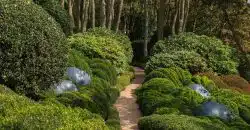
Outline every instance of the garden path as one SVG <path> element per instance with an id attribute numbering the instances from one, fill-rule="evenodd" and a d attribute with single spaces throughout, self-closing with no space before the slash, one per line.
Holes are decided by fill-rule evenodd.
<path id="1" fill-rule="evenodd" d="M 137 67 L 134 67 L 135 71 L 135 78 L 133 82 L 128 86 L 127 86 L 125 90 L 120 93 L 120 96 L 114 105 L 118 111 L 119 113 L 121 128 L 123 130 L 138 130 L 138 126 L 137 124 L 141 115 L 141 111 L 140 113 L 139 107 L 136 102 L 136 96 L 134 93 L 135 89 L 141 86 L 142 83 L 144 79 L 144 70 L 141 69 Z"/>

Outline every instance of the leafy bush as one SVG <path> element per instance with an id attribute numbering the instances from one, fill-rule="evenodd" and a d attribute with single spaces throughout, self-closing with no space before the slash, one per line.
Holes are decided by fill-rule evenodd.
<path id="1" fill-rule="evenodd" d="M 65 9 L 61 7 L 61 6 L 58 0 L 33 0 L 35 3 L 43 7 L 43 9 L 47 11 L 61 26 L 63 30 L 63 31 L 66 35 L 70 35 L 71 33 L 70 31 L 72 27 L 73 27 L 69 16 Z"/>
<path id="2" fill-rule="evenodd" d="M 201 55 L 202 57 L 206 59 L 206 62 L 209 68 L 210 68 L 214 71 L 221 74 L 233 74 L 237 73 L 237 69 L 238 65 L 236 58 L 234 54 L 234 50 L 230 47 L 226 45 L 224 45 L 222 41 L 212 37 L 208 37 L 203 35 L 201 36 L 196 35 L 192 33 L 186 33 L 182 34 L 173 36 L 167 40 L 163 41 L 159 41 L 154 47 L 152 51 L 154 53 L 152 54 L 163 53 L 169 53 L 169 54 L 173 53 L 177 51 L 193 51 Z"/>
<path id="3" fill-rule="evenodd" d="M 79 51 L 72 49 L 70 49 L 68 61 L 68 66 L 71 67 L 75 67 L 80 69 L 88 73 L 89 74 L 91 74 L 91 70 L 89 66 L 88 61 L 89 59 L 83 56 Z"/>
<path id="4" fill-rule="evenodd" d="M 121 33 L 116 33 L 111 30 L 109 30 L 105 28 L 93 28 L 87 31 L 89 32 L 86 33 L 97 36 L 106 37 L 112 39 L 114 39 L 118 41 L 119 45 L 122 45 L 124 47 L 125 51 L 125 55 L 127 56 L 128 62 L 129 63 L 131 63 L 133 58 L 133 51 L 130 39 L 125 35 Z"/>
<path id="5" fill-rule="evenodd" d="M 62 78 L 65 71 L 66 64 L 68 51 L 67 45 L 65 43 L 65 36 L 60 27 L 50 15 L 40 7 L 32 2 L 28 0 L 23 1 L 11 0 L 0 0 L 0 6 L 2 13 L 0 16 L 0 63 L 1 63 L 0 68 L 1 71 L 0 74 L 1 83 L 5 84 L 10 87 L 31 97 L 36 98 L 36 94 L 40 92 L 41 90 L 45 90 Z"/>
<path id="6" fill-rule="evenodd" d="M 118 73 L 120 73 L 126 71 L 128 68 L 127 56 L 125 55 L 125 51 L 123 47 L 119 45 L 118 41 L 114 39 L 106 37 L 95 36 L 90 34 L 84 34 L 86 35 L 80 34 L 76 34 L 72 36 L 68 39 L 68 40 L 72 48 L 81 52 L 83 55 L 88 57 L 92 59 L 93 58 L 98 58 L 106 60 L 113 65 L 116 69 Z"/>
<path id="7" fill-rule="evenodd" d="M 139 125 L 139 129 L 146 130 L 170 130 L 174 129 L 179 130 L 183 129 L 188 130 L 207 130 L 214 129 L 212 130 L 230 129 L 224 123 L 218 120 L 212 121 L 206 118 L 202 119 L 190 116 L 182 115 L 175 115 L 169 114 L 171 115 L 154 115 L 146 117 L 141 118 L 138 124 Z"/>
<path id="8" fill-rule="evenodd" d="M 134 77 L 134 73 L 130 72 L 126 72 L 128 73 L 124 73 L 119 76 L 118 76 L 116 88 L 120 91 L 124 90 L 126 86 L 130 85 L 131 82 Z"/>
<path id="9" fill-rule="evenodd" d="M 174 108 L 160 107 L 162 108 L 157 108 L 155 112 L 154 113 L 154 114 L 158 114 L 162 115 L 167 114 L 174 114 L 178 115 L 180 112 L 178 109 Z"/>
<path id="10" fill-rule="evenodd" d="M 226 76 L 221 76 L 221 78 L 223 81 L 225 83 L 229 86 L 236 87 L 242 89 L 248 89 L 246 88 L 250 87 L 250 84 L 243 78 L 237 75 L 224 75 Z"/>
<path id="11" fill-rule="evenodd" d="M 0 102 L 2 103 L 0 109 L 0 129 L 95 129 L 106 130 L 108 129 L 104 122 L 104 120 L 99 116 L 95 114 L 90 113 L 89 111 L 77 108 L 72 108 L 64 107 L 63 105 L 55 104 L 48 102 L 45 104 L 39 104 L 25 97 L 17 95 L 18 94 L 8 92 L 9 90 L 2 86 L 0 86 L 2 90 L 8 90 L 5 92 L 1 91 L 0 96 Z"/>
<path id="12" fill-rule="evenodd" d="M 110 107 L 109 111 L 109 115 L 107 120 L 106 123 L 107 127 L 108 126 L 110 130 L 120 130 L 121 129 L 120 122 L 119 114 L 117 110 L 113 107 Z"/>
<path id="13" fill-rule="evenodd" d="M 198 54 L 194 52 L 186 51 L 177 51 L 170 54 L 171 53 L 160 53 L 155 55 L 150 58 L 146 65 L 145 72 L 148 73 L 155 69 L 162 68 L 175 67 L 175 66 L 179 67 L 183 69 L 189 70 L 191 73 L 204 72 L 208 70 L 207 65 L 204 58 L 203 58 Z"/>
<path id="14" fill-rule="evenodd" d="M 97 76 L 98 77 L 102 78 L 109 82 L 111 85 L 115 85 L 117 82 L 117 75 L 118 75 L 114 67 L 109 63 L 103 60 L 98 59 L 95 59 L 91 60 L 90 66 L 93 71 L 93 74 Z"/>

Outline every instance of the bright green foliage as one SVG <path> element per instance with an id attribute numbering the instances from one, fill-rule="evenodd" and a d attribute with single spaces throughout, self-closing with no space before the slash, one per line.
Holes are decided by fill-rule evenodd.
<path id="1" fill-rule="evenodd" d="M 80 69 L 88 73 L 89 74 L 91 74 L 91 70 L 89 66 L 88 61 L 89 59 L 83 56 L 80 52 L 73 49 L 71 49 L 69 53 L 68 64 L 69 67 L 75 67 Z"/>
<path id="2" fill-rule="evenodd" d="M 109 111 L 109 115 L 107 121 L 106 119 L 106 124 L 109 128 L 109 130 L 120 130 L 121 129 L 120 124 L 120 120 L 118 111 L 113 107 L 110 107 Z"/>
<path id="3" fill-rule="evenodd" d="M 157 108 L 163 107 L 167 107 L 179 109 L 182 113 L 188 114 L 192 114 L 191 110 L 200 104 L 204 99 L 198 94 L 189 88 L 187 87 L 183 87 L 175 85 L 172 81 L 166 78 L 154 78 L 143 84 L 143 86 L 136 91 L 137 96 L 138 98 L 138 102 L 142 111 L 144 115 L 149 115 L 153 113 Z"/>
<path id="4" fill-rule="evenodd" d="M 193 82 L 197 84 L 201 84 L 203 86 L 210 92 L 210 91 L 214 91 L 218 89 L 218 88 L 214 82 L 212 81 L 214 80 L 207 79 L 209 78 L 205 76 L 201 76 L 197 75 L 196 77 L 195 75 L 192 79 Z"/>
<path id="5" fill-rule="evenodd" d="M 117 40 L 119 44 L 123 46 L 125 50 L 125 54 L 127 58 L 129 64 L 130 62 L 131 64 L 133 57 L 133 51 L 130 39 L 125 35 L 121 33 L 115 33 L 114 31 L 106 29 L 107 28 L 93 28 L 89 30 L 88 29 L 88 34 L 90 34 L 96 36 L 104 37 Z"/>
<path id="6" fill-rule="evenodd" d="M 139 129 L 146 130 L 188 130 L 215 130 L 230 129 L 226 125 L 221 122 L 222 121 L 216 120 L 212 121 L 206 118 L 202 119 L 190 116 L 182 115 L 151 115 L 153 116 L 144 117 L 140 119 L 139 124 Z"/>
<path id="7" fill-rule="evenodd" d="M 172 67 L 170 68 L 165 68 L 157 69 L 153 71 L 147 75 L 146 76 L 144 82 L 146 82 L 150 80 L 150 79 L 157 78 L 166 78 L 170 79 L 174 84 L 175 82 L 175 85 L 182 86 L 189 85 L 191 82 L 192 75 L 189 72 L 182 69 L 178 67 Z"/>
<path id="8" fill-rule="evenodd" d="M 116 88 L 120 91 L 124 90 L 126 86 L 127 87 L 129 85 L 134 77 L 134 73 L 132 72 L 126 72 L 128 73 L 124 73 L 120 75 L 117 79 L 117 83 Z"/>
<path id="9" fill-rule="evenodd" d="M 119 44 L 117 40 L 108 37 L 94 36 L 96 35 L 86 34 L 75 34 L 68 39 L 69 42 L 71 47 L 76 50 L 80 51 L 83 55 L 88 57 L 92 59 L 93 58 L 98 58 L 106 60 L 113 65 L 114 65 L 118 73 L 120 73 L 126 71 L 128 68 L 127 56 L 126 56 L 124 52 L 125 52 L 124 48 L 120 45 Z"/>
<path id="10" fill-rule="evenodd" d="M 179 110 L 175 108 L 161 107 L 162 108 L 157 108 L 155 112 L 153 113 L 156 114 L 162 115 L 167 114 L 176 114 L 177 115 L 181 112 Z"/>
<path id="11" fill-rule="evenodd" d="M 96 76 L 106 80 L 107 81 L 112 85 L 116 85 L 117 81 L 117 75 L 118 75 L 115 69 L 111 64 L 106 61 L 98 59 L 95 59 L 91 60 L 90 66 L 93 71 L 93 74 L 96 75 Z"/>
<path id="12" fill-rule="evenodd" d="M 65 9 L 61 7 L 61 6 L 58 0 L 33 0 L 36 4 L 40 5 L 45 10 L 60 24 L 62 29 L 63 29 L 63 31 L 66 35 L 70 35 L 71 32 L 70 31 L 72 27 L 72 24 L 69 16 Z"/>
<path id="13" fill-rule="evenodd" d="M 222 41 L 212 37 L 208 37 L 203 35 L 201 36 L 196 35 L 192 33 L 184 33 L 186 34 L 182 34 L 173 36 L 167 40 L 158 42 L 154 47 L 153 50 L 153 54 L 160 53 L 167 53 L 171 54 L 177 51 L 193 51 L 199 54 L 204 58 L 205 58 L 207 64 L 209 68 L 213 69 L 212 70 L 221 74 L 232 74 L 237 73 L 237 70 L 238 64 L 236 60 L 236 56 L 234 54 L 234 50 L 229 46 L 225 45 Z"/>
<path id="14" fill-rule="evenodd" d="M 191 51 L 175 51 L 177 52 L 167 53 L 160 53 L 156 54 L 150 58 L 146 65 L 145 72 L 148 73 L 155 69 L 162 68 L 175 67 L 175 66 L 188 70 L 192 73 L 203 72 L 208 71 L 206 60 L 196 53 Z"/>
<path id="15" fill-rule="evenodd" d="M 0 17 L 0 64 L 1 62 L 0 69 L 0 79 L 4 79 L 4 84 L 31 97 L 36 98 L 36 94 L 40 92 L 41 90 L 45 90 L 62 78 L 65 71 L 66 64 L 67 60 L 68 49 L 65 43 L 65 36 L 60 27 L 52 17 L 45 11 L 39 6 L 30 1 L 12 0 L 0 0 L 0 7 L 2 11 Z"/>
<path id="16" fill-rule="evenodd" d="M 107 126 L 105 125 L 104 121 L 99 115 L 93 114 L 86 110 L 77 108 L 72 108 L 64 107 L 63 105 L 55 104 L 48 102 L 45 104 L 39 104 L 25 97 L 16 94 L 12 92 L 10 93 L 7 88 L 7 92 L 1 91 L 0 96 L 0 102 L 2 103 L 0 109 L 0 129 L 49 129 L 47 130 L 54 129 L 93 129 L 108 130 Z M 0 85 L 2 91 L 6 89 L 6 88 Z"/>

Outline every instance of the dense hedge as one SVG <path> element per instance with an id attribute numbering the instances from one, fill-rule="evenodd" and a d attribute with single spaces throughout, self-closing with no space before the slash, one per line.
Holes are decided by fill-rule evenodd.
<path id="1" fill-rule="evenodd" d="M 88 62 L 91 60 L 83 56 L 82 53 L 76 50 L 72 49 L 70 49 L 68 57 L 68 66 L 71 67 L 75 67 L 80 69 L 88 73 L 89 74 L 93 73 L 91 71 L 91 69 Z"/>
<path id="2" fill-rule="evenodd" d="M 47 102 L 42 104 L 36 103 L 25 97 L 18 95 L 4 87 L 0 85 L 0 100 L 1 104 L 0 113 L 0 129 L 93 129 L 108 130 L 108 128 L 105 124 L 104 120 L 100 116 L 93 114 L 86 110 L 77 108 L 69 108 L 59 104 L 55 104 L 50 102 Z"/>
<path id="3" fill-rule="evenodd" d="M 237 58 L 234 53 L 234 50 L 230 47 L 224 44 L 222 41 L 212 37 L 208 37 L 203 35 L 201 36 L 196 35 L 192 33 L 186 33 L 182 34 L 173 36 L 168 39 L 164 41 L 159 41 L 154 47 L 152 51 L 153 55 L 157 54 L 158 53 L 169 53 L 171 54 L 176 51 L 193 51 L 199 54 L 204 58 L 206 59 L 206 62 L 209 68 L 210 68 L 214 71 L 221 74 L 233 74 L 237 73 L 237 66 L 238 68 Z"/>
<path id="4" fill-rule="evenodd" d="M 250 85 L 244 78 L 243 78 L 237 75 L 229 75 L 219 76 L 214 73 L 210 72 L 208 73 L 199 73 L 198 75 L 206 76 L 210 79 L 213 80 L 213 81 L 216 85 L 217 86 L 220 88 L 236 90 L 236 91 L 247 94 L 250 94 L 250 89 L 249 91 Z"/>
<path id="5" fill-rule="evenodd" d="M 141 119 L 139 122 L 139 129 L 144 130 L 170 130 L 174 129 L 181 130 L 216 130 L 228 129 L 230 128 L 218 120 L 214 121 L 207 119 L 206 118 L 202 119 L 190 116 L 182 115 L 174 115 L 169 114 L 171 115 L 154 115 L 146 117 L 141 118 Z"/>
<path id="6" fill-rule="evenodd" d="M 194 52 L 186 51 L 175 51 L 177 52 L 169 53 L 159 53 L 151 57 L 147 63 L 145 68 L 145 72 L 148 73 L 152 71 L 153 70 L 160 68 L 165 68 L 177 66 L 190 71 L 191 73 L 204 72 L 209 70 L 207 66 L 206 60 L 198 54 Z"/>
<path id="7" fill-rule="evenodd" d="M 114 31 L 103 28 L 93 28 L 89 30 L 88 29 L 88 34 L 94 35 L 96 36 L 105 37 L 117 40 L 119 44 L 123 46 L 125 50 L 125 54 L 127 58 L 129 64 L 130 62 L 131 64 L 133 57 L 133 53 L 132 44 L 130 40 L 127 36 L 123 34 L 118 32 L 119 33 L 115 33 Z"/>
<path id="8" fill-rule="evenodd" d="M 0 20 L 0 71 L 0 82 L 5 84 L 8 86 L 29 96 L 34 97 L 34 93 L 38 93 L 41 90 L 45 90 L 60 79 L 63 75 L 65 70 L 66 64 L 68 51 L 67 47 L 65 43 L 65 36 L 60 27 L 52 17 L 45 11 L 39 6 L 28 0 L 23 1 L 17 0 L 0 0 L 0 7 L 1 11 Z"/>
<path id="9" fill-rule="evenodd" d="M 216 86 L 217 84 L 205 76 L 191 76 L 190 73 L 179 68 L 175 68 L 163 68 L 153 71 L 146 76 L 146 80 L 142 87 L 136 90 L 136 94 L 138 98 L 137 102 L 143 114 L 149 117 L 142 118 L 139 122 L 139 127 L 144 130 L 157 129 L 211 129 L 212 127 L 216 129 L 226 129 L 230 128 L 235 129 L 249 129 L 250 127 L 249 121 L 250 105 L 250 96 L 228 89 L 222 89 Z M 229 121 L 222 120 L 218 118 L 210 117 L 200 117 L 196 116 L 196 112 L 202 103 L 207 101 L 214 101 L 225 105 L 233 114 L 233 119 Z M 210 93 L 211 97 L 209 98 L 202 97 L 201 95 L 190 88 L 188 86 L 195 83 L 203 85 Z M 151 115 L 153 114 L 161 114 L 159 115 Z"/>
<path id="10" fill-rule="evenodd" d="M 64 8 L 62 8 L 58 0 L 33 0 L 36 4 L 40 5 L 45 10 L 60 24 L 63 30 L 66 35 L 70 35 L 72 33 L 70 32 L 72 27 L 73 27 L 69 16 L 67 12 Z"/>
<path id="11" fill-rule="evenodd" d="M 116 40 L 112 38 L 106 37 L 97 36 L 89 34 L 75 34 L 68 39 L 69 42 L 71 47 L 79 51 L 86 56 L 90 58 L 96 58 L 105 59 L 110 63 L 115 66 L 116 69 L 118 73 L 120 73 L 125 71 L 128 69 L 128 65 L 127 56 L 125 55 L 125 51 L 123 47 L 120 44 L 119 46 L 119 41 Z"/>

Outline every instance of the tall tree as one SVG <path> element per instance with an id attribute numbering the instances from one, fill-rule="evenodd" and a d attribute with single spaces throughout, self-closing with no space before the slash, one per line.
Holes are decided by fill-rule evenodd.
<path id="1" fill-rule="evenodd" d="M 106 27 L 106 4 L 105 0 L 101 0 L 101 4 L 100 15 L 100 26 L 102 27 Z"/>
<path id="2" fill-rule="evenodd" d="M 74 24 L 73 8 L 73 0 L 68 0 L 68 12 L 73 25 L 72 24 L 73 28 L 72 26 L 70 33 L 71 32 L 72 35 L 73 33 L 73 29 L 75 25 Z"/>
<path id="3" fill-rule="evenodd" d="M 179 10 L 178 7 L 179 3 L 178 5 L 179 1 L 180 0 L 175 0 L 175 12 L 172 23 L 172 35 L 175 35 L 176 33 L 176 23 Z"/>
<path id="4" fill-rule="evenodd" d="M 91 25 L 93 29 L 95 26 L 96 21 L 95 18 L 95 0 L 91 0 Z"/>
<path id="5" fill-rule="evenodd" d="M 179 16 L 179 28 L 178 32 L 180 33 L 183 32 L 184 23 L 185 15 L 185 0 L 180 0 L 179 5 L 179 11 L 180 9 Z"/>
<path id="6" fill-rule="evenodd" d="M 82 32 L 86 32 L 87 28 L 87 26 L 89 15 L 88 17 L 89 11 L 89 0 L 84 0 L 83 5 L 82 20 L 82 25 L 81 30 Z"/>
<path id="7" fill-rule="evenodd" d="M 120 23 L 121 19 L 121 16 L 123 8 L 123 0 L 120 0 L 119 4 L 118 13 L 115 26 L 115 31 L 118 32 L 119 30 Z"/>
<path id="8" fill-rule="evenodd" d="M 164 24 L 165 14 L 165 4 L 166 0 L 160 0 L 159 5 L 157 20 L 157 38 L 158 40 L 162 40 L 163 38 L 164 25 L 165 23 Z"/>
<path id="9" fill-rule="evenodd" d="M 147 48 L 148 44 L 149 32 L 149 5 L 148 0 L 145 0 L 144 6 L 145 12 L 144 10 L 145 14 L 145 29 L 144 44 L 143 53 L 144 57 L 147 57 L 148 55 L 148 46 Z"/>
<path id="10" fill-rule="evenodd" d="M 108 2 L 107 16 L 107 28 L 110 29 L 111 29 L 113 19 L 114 15 L 114 6 L 115 0 L 108 0 L 109 4 Z"/>
<path id="11" fill-rule="evenodd" d="M 64 7 L 65 1 L 64 0 L 60 0 L 60 2 L 63 9 Z"/>
<path id="12" fill-rule="evenodd" d="M 76 32 L 79 32 L 81 27 L 81 7 L 82 3 L 81 5 L 81 0 L 72 0 L 74 1 L 73 10 L 74 8 L 74 12 L 73 15 L 74 13 L 75 23 L 75 28 Z"/>

